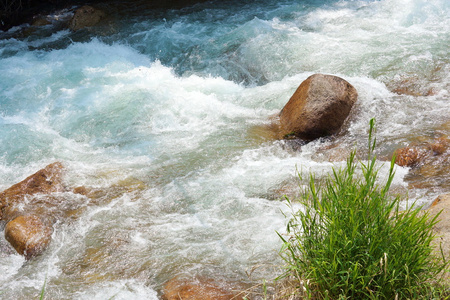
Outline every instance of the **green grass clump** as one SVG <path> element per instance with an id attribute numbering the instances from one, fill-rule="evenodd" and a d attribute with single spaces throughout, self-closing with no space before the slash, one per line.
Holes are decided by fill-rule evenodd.
<path id="1" fill-rule="evenodd" d="M 297 283 L 297 292 L 307 298 L 320 299 L 438 299 L 443 295 L 443 289 L 439 287 L 440 276 L 448 266 L 443 254 L 438 257 L 434 255 L 432 242 L 434 238 L 432 228 L 437 222 L 437 216 L 431 218 L 428 213 L 416 208 L 399 209 L 401 198 L 389 196 L 388 192 L 394 176 L 394 160 L 391 161 L 390 170 L 386 183 L 380 187 L 377 182 L 376 158 L 373 154 L 375 140 L 372 136 L 375 121 L 371 119 L 369 135 L 369 152 L 367 162 L 356 162 L 354 152 L 349 156 L 346 166 L 343 170 L 335 170 L 319 186 L 311 174 L 308 187 L 303 191 L 300 201 L 305 207 L 294 213 L 287 226 L 288 233 L 291 237 L 287 239 L 280 236 L 284 243 L 281 254 L 287 265 L 284 277 L 294 277 Z M 355 174 L 359 165 L 363 176 Z"/>

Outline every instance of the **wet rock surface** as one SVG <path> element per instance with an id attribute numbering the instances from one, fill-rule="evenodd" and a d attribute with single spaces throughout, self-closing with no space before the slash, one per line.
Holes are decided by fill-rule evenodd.
<path id="1" fill-rule="evenodd" d="M 167 300 L 177 300 L 181 299 L 186 300 L 219 300 L 242 299 L 244 298 L 238 295 L 238 292 L 232 290 L 231 286 L 222 286 L 210 279 L 204 278 L 196 278 L 191 280 L 175 277 L 167 282 L 164 286 L 162 299 Z"/>
<path id="2" fill-rule="evenodd" d="M 10 221 L 17 216 L 17 210 L 26 202 L 30 201 L 30 196 L 41 194 L 50 194 L 58 192 L 64 192 L 65 188 L 62 181 L 63 173 L 63 166 L 60 162 L 56 162 L 49 165 L 23 180 L 0 193 L 0 220 Z"/>
<path id="3" fill-rule="evenodd" d="M 54 222 L 59 221 L 64 222 L 70 219 L 76 218 L 81 215 L 88 205 L 102 205 L 126 193 L 144 190 L 144 183 L 133 178 L 127 178 L 120 181 L 115 185 L 105 188 L 89 188 L 82 186 L 71 189 L 65 186 L 64 180 L 65 170 L 61 162 L 55 162 L 38 171 L 20 182 L 0 193 L 0 204 L 1 219 L 5 224 L 5 238 L 16 250 L 19 254 L 23 255 L 28 259 L 42 253 L 50 242 Z"/>
<path id="4" fill-rule="evenodd" d="M 27 260 L 42 253 L 51 241 L 51 236 L 53 231 L 52 226 L 36 215 L 22 215 L 7 223 L 5 230 L 5 238 L 14 248 L 19 254 L 23 255 Z"/>
<path id="5" fill-rule="evenodd" d="M 318 74 L 314 74 L 303 81 L 288 102 L 281 111 L 279 116 L 281 136 L 288 138 L 292 137 L 299 138 L 306 140 L 312 140 L 321 137 L 332 135 L 338 133 L 349 115 L 351 110 L 357 99 L 358 95 L 356 90 L 350 83 L 339 77 L 330 75 Z"/>
<path id="6" fill-rule="evenodd" d="M 421 138 L 405 147 L 395 150 L 396 159 L 395 161 L 397 165 L 410 168 L 408 175 L 404 178 L 409 184 L 410 188 L 445 190 L 450 188 L 450 139 L 446 136 L 441 136 L 434 138 Z"/>
<path id="7" fill-rule="evenodd" d="M 64 192 L 65 188 L 62 181 L 63 173 L 63 165 L 59 162 L 55 162 L 38 171 L 20 182 L 12 186 L 0 194 L 0 214 L 1 220 L 7 222 L 5 229 L 5 238 L 14 248 L 19 253 L 29 259 L 43 252 L 50 242 L 53 230 L 52 225 L 54 216 L 51 212 L 51 207 L 61 206 L 61 198 L 57 197 L 49 197 L 52 193 Z"/>
<path id="8" fill-rule="evenodd" d="M 395 153 L 396 157 L 395 163 L 400 166 L 404 166 L 409 167 L 419 166 L 430 162 L 435 157 L 440 156 L 446 152 L 450 144 L 450 140 L 446 137 L 439 137 L 439 138 L 421 143 L 422 144 L 413 144 L 403 148 L 397 149 Z"/>
<path id="9" fill-rule="evenodd" d="M 400 166 L 412 167 L 418 164 L 423 156 L 425 155 L 425 151 L 421 149 L 414 147 L 404 147 L 404 148 L 397 149 L 395 154 L 396 156 L 395 163 Z"/>

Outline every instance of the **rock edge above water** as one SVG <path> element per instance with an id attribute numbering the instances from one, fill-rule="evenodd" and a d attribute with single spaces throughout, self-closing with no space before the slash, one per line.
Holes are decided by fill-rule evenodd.
<path id="1" fill-rule="evenodd" d="M 357 100 L 358 94 L 355 88 L 345 80 L 337 76 L 320 74 L 314 74 L 303 81 L 279 114 L 280 130 L 281 135 L 285 138 L 294 137 L 306 140 L 311 140 L 335 134 L 339 132 L 346 119 L 347 119 L 353 106 Z"/>

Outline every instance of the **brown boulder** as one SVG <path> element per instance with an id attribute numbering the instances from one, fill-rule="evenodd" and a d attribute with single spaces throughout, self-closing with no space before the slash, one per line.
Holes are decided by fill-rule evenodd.
<path id="1" fill-rule="evenodd" d="M 193 280 L 181 279 L 177 277 L 168 281 L 164 286 L 162 299 L 167 300 L 218 300 L 241 299 L 243 298 L 235 295 L 232 290 L 222 287 L 218 285 L 213 281 L 209 279 L 203 279 L 197 278 Z"/>
<path id="2" fill-rule="evenodd" d="M 56 192 L 63 192 L 65 189 L 62 180 L 63 167 L 61 163 L 56 162 L 49 165 L 23 180 L 0 193 L 0 220 L 10 221 L 14 216 L 9 216 L 8 212 L 15 211 L 14 206 L 20 205 L 26 195 L 43 194 L 48 194 Z"/>
<path id="3" fill-rule="evenodd" d="M 303 81 L 280 113 L 280 127 L 283 137 L 293 136 L 307 140 L 310 140 L 329 135 L 336 134 L 340 129 L 350 112 L 358 96 L 356 89 L 349 83 L 342 78 L 330 75 L 315 74 Z"/>
<path id="4" fill-rule="evenodd" d="M 105 16 L 104 12 L 91 6 L 85 5 L 76 10 L 76 11 L 69 23 L 69 28 L 74 31 L 88 27 L 94 26 L 100 22 Z"/>
<path id="5" fill-rule="evenodd" d="M 57 162 L 49 165 L 4 191 L 0 193 L 0 219 L 7 222 L 5 229 L 5 238 L 16 250 L 19 254 L 23 255 L 28 259 L 41 253 L 47 246 L 51 239 L 52 229 L 50 222 L 44 222 L 42 218 L 35 214 L 43 215 L 47 212 L 41 204 L 42 201 L 55 202 L 51 198 L 39 199 L 38 194 L 48 195 L 57 192 L 63 192 L 65 189 L 62 180 L 63 167 L 61 163 Z M 33 195 L 37 196 L 29 197 Z"/>
<path id="6" fill-rule="evenodd" d="M 48 245 L 51 239 L 51 236 L 53 231 L 51 226 L 47 224 L 39 217 L 35 215 L 26 215 L 24 216 L 20 216 L 9 222 L 7 224 L 5 228 L 5 238 L 16 250 L 19 254 L 23 255 L 28 259 L 42 253 Z"/>
<path id="7" fill-rule="evenodd" d="M 63 167 L 61 163 L 56 162 L 49 165 L 23 180 L 0 193 L 0 220 L 10 221 L 13 217 L 8 216 L 7 211 L 14 211 L 13 207 L 21 204 L 26 195 L 43 194 L 48 194 L 56 192 L 63 192 L 65 189 L 62 180 Z"/>

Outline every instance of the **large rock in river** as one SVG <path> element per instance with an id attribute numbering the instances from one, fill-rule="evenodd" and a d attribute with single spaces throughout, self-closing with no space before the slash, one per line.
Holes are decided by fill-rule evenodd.
<path id="1" fill-rule="evenodd" d="M 7 222 L 5 229 L 5 238 L 14 248 L 19 254 L 23 255 L 28 259 L 41 253 L 46 248 L 50 241 L 53 230 L 51 223 L 45 216 L 38 215 L 29 212 L 40 208 L 34 200 L 34 195 L 48 195 L 57 192 L 61 192 L 65 190 L 62 180 L 63 167 L 61 163 L 57 162 L 47 166 L 20 182 L 0 193 L 0 220 Z M 24 209 L 28 207 L 32 208 Z"/>
<path id="2" fill-rule="evenodd" d="M 357 99 L 358 94 L 355 88 L 345 80 L 336 76 L 320 74 L 314 74 L 303 81 L 280 113 L 280 127 L 282 136 L 286 138 L 291 136 L 300 138 L 306 140 L 312 140 L 320 137 L 327 136 L 338 133 L 341 127 L 348 116 Z"/>

